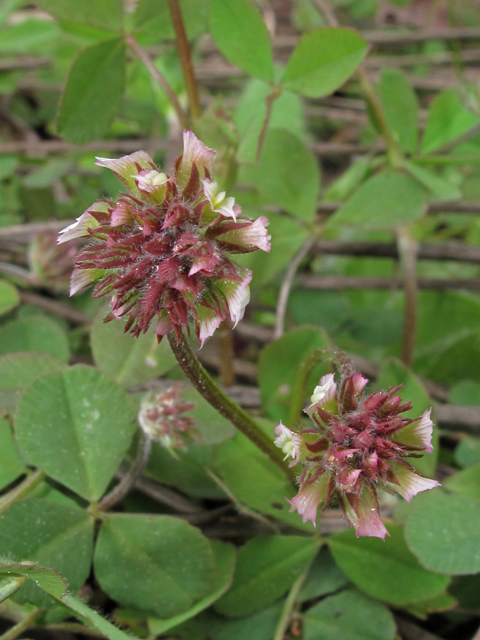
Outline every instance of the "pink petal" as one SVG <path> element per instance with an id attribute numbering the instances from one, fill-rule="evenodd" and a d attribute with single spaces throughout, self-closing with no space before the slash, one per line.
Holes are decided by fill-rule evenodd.
<path id="1" fill-rule="evenodd" d="M 181 192 L 188 183 L 191 175 L 193 163 L 195 162 L 197 168 L 201 179 L 213 173 L 213 160 L 216 154 L 214 151 L 208 148 L 196 137 L 192 130 L 183 132 L 183 144 L 184 148 L 178 171 L 177 183 Z"/>
<path id="2" fill-rule="evenodd" d="M 219 261 L 216 256 L 212 255 L 206 255 L 208 256 L 194 258 L 191 265 L 188 275 L 191 276 L 200 271 L 204 271 L 203 275 L 212 275 Z"/>
<path id="3" fill-rule="evenodd" d="M 149 154 L 141 150 L 117 159 L 97 157 L 95 165 L 111 169 L 120 180 L 131 190 L 135 193 L 138 193 L 135 180 L 132 176 L 138 174 L 140 169 L 152 169 L 156 170 L 155 164 Z"/>
<path id="4" fill-rule="evenodd" d="M 202 305 L 197 305 L 196 309 L 198 318 L 199 327 L 198 338 L 202 346 L 207 339 L 211 337 L 224 319 L 224 317 L 213 310 Z"/>
<path id="5" fill-rule="evenodd" d="M 250 297 L 248 286 L 252 278 L 252 272 L 244 267 L 237 266 L 237 272 L 239 276 L 243 278 L 241 282 L 228 280 L 218 281 L 215 284 L 216 289 L 220 291 L 224 297 L 227 303 L 231 320 L 236 325 L 243 317 L 245 308 L 249 301 Z"/>
<path id="6" fill-rule="evenodd" d="M 133 224 L 134 220 L 132 213 L 132 209 L 130 205 L 123 201 L 119 201 L 116 206 L 112 213 L 111 218 L 110 225 L 114 227 Z"/>
<path id="7" fill-rule="evenodd" d="M 435 480 L 425 478 L 416 473 L 400 462 L 393 461 L 388 464 L 396 477 L 400 485 L 393 483 L 387 483 L 389 489 L 398 493 L 408 502 L 418 493 L 438 487 L 441 485 Z"/>
<path id="8" fill-rule="evenodd" d="M 359 498 L 351 494 L 342 495 L 342 506 L 347 520 L 354 526 L 357 537 L 377 537 L 384 540 L 385 536 L 389 534 L 382 521 L 380 515 L 377 501 L 373 490 L 365 486 L 361 490 Z"/>
<path id="9" fill-rule="evenodd" d="M 347 468 L 339 470 L 337 473 L 337 486 L 341 492 L 345 492 L 350 491 L 357 481 L 362 471 L 361 469 L 350 469 Z"/>
<path id="10" fill-rule="evenodd" d="M 291 506 L 290 511 L 298 510 L 297 511 L 305 524 L 309 520 L 316 527 L 317 510 L 320 504 L 326 500 L 328 492 L 328 483 L 330 478 L 328 472 L 324 472 L 314 481 L 302 487 L 298 494 L 292 499 L 287 499 Z"/>
<path id="11" fill-rule="evenodd" d="M 431 409 L 429 409 L 419 418 L 406 426 L 400 429 L 393 435 L 392 440 L 398 443 L 424 450 L 428 453 L 432 453 L 432 447 L 431 442 L 433 430 L 433 423 L 431 419 Z"/>
<path id="12" fill-rule="evenodd" d="M 157 335 L 162 336 L 167 334 L 174 330 L 174 326 L 167 311 L 163 310 L 158 317 L 158 321 L 154 331 Z"/>
<path id="13" fill-rule="evenodd" d="M 351 411 L 356 409 L 361 395 L 369 379 L 364 378 L 360 373 L 355 373 L 344 379 L 340 393 L 340 400 L 345 411 Z"/>

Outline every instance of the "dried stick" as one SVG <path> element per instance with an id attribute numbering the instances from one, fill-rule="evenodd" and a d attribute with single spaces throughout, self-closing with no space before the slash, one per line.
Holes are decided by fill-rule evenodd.
<path id="1" fill-rule="evenodd" d="M 127 473 L 123 477 L 119 484 L 98 503 L 95 511 L 105 511 L 110 509 L 124 498 L 135 485 L 148 461 L 151 450 L 151 446 L 152 442 L 150 437 L 142 431 L 135 460 Z"/>
<path id="2" fill-rule="evenodd" d="M 324 290 L 350 290 L 369 289 L 374 290 L 395 289 L 403 286 L 403 280 L 394 278 L 382 277 L 319 276 L 313 275 L 301 275 L 298 279 L 298 286 L 305 289 Z M 417 282 L 418 289 L 439 290 L 462 290 L 460 289 L 475 291 L 480 290 L 480 278 L 462 279 L 441 279 L 419 278 Z"/>

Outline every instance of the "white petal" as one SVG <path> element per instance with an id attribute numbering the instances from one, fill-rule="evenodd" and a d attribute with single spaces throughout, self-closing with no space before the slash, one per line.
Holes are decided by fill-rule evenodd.
<path id="1" fill-rule="evenodd" d="M 231 320 L 236 325 L 243 317 L 245 308 L 250 299 L 250 291 L 248 286 L 252 278 L 252 271 L 238 266 L 237 272 L 244 278 L 241 282 L 228 280 L 222 281 L 215 283 L 216 288 L 219 289 L 224 296 L 228 306 Z"/>
<path id="2" fill-rule="evenodd" d="M 74 269 L 71 279 L 70 286 L 70 296 L 72 296 L 82 289 L 90 285 L 98 279 L 103 273 L 103 271 L 98 269 Z"/>
<path id="3" fill-rule="evenodd" d="M 201 305 L 197 305 L 196 309 L 199 323 L 199 340 L 202 346 L 207 339 L 211 337 L 219 326 L 223 319 L 222 316 L 218 315 L 215 311 Z"/>
<path id="4" fill-rule="evenodd" d="M 423 413 L 422 417 L 396 432 L 393 437 L 392 440 L 399 443 L 423 449 L 428 453 L 432 453 L 432 446 L 431 442 L 433 430 L 433 423 L 430 417 L 431 415 L 431 409 Z"/>
<path id="5" fill-rule="evenodd" d="M 395 462 L 390 462 L 389 464 L 393 472 L 397 478 L 400 484 L 388 483 L 388 487 L 389 489 L 398 493 L 408 502 L 418 493 L 441 486 L 437 481 L 423 477 L 412 471 L 402 464 Z"/>
<path id="6" fill-rule="evenodd" d="M 156 170 L 155 164 L 149 154 L 142 150 L 116 159 L 97 157 L 95 164 L 98 166 L 108 168 L 114 172 L 131 190 L 137 191 L 135 181 L 131 174 L 137 174 L 139 170 L 137 164 L 142 169 L 152 169 Z"/>

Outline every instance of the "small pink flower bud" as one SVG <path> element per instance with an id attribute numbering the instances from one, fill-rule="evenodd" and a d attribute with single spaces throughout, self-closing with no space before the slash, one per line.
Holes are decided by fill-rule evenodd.
<path id="1" fill-rule="evenodd" d="M 188 442 L 197 439 L 201 438 L 201 434 L 194 428 L 195 419 L 184 414 L 195 408 L 195 404 L 181 400 L 181 388 L 180 384 L 174 384 L 164 392 L 147 394 L 142 400 L 138 418 L 141 428 L 150 439 L 160 443 L 166 448 L 170 450 L 178 448 L 185 449 Z"/>

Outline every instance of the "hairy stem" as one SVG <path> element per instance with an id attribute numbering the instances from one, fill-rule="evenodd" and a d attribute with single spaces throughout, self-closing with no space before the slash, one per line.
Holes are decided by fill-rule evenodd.
<path id="1" fill-rule="evenodd" d="M 14 502 L 27 496 L 46 478 L 46 474 L 40 470 L 36 470 L 36 471 L 27 476 L 21 483 L 5 495 L 0 498 L 0 513 L 4 511 Z"/>
<path id="2" fill-rule="evenodd" d="M 325 361 L 333 363 L 340 373 L 344 376 L 351 375 L 357 371 L 350 357 L 343 351 L 327 347 L 315 350 L 305 357 L 300 366 L 296 379 L 292 395 L 292 399 L 288 419 L 287 426 L 293 426 L 300 418 L 306 393 L 306 387 L 309 379 L 313 371 L 317 365 Z"/>
<path id="3" fill-rule="evenodd" d="M 125 497 L 134 486 L 148 461 L 151 450 L 151 438 L 142 431 L 135 460 L 129 470 L 122 479 L 117 486 L 100 501 L 97 506 L 97 511 L 105 511 L 111 508 Z"/>
<path id="4" fill-rule="evenodd" d="M 184 335 L 177 341 L 175 334 L 169 333 L 168 339 L 172 350 L 180 366 L 193 385 L 199 392 L 218 412 L 229 420 L 279 467 L 286 476 L 293 479 L 294 475 L 288 467 L 284 464 L 280 450 L 273 443 L 273 434 L 271 439 L 264 433 L 251 416 L 225 394 L 208 374 L 203 367 L 191 349 Z"/>
<path id="5" fill-rule="evenodd" d="M 405 300 L 404 319 L 402 343 L 402 360 L 405 365 L 410 367 L 412 363 L 414 351 L 417 308 L 417 277 L 416 273 L 417 251 L 417 243 L 412 237 L 407 228 L 399 228 L 397 231 L 397 238 L 398 250 L 401 260 L 404 272 L 404 282 Z"/>
<path id="6" fill-rule="evenodd" d="M 176 36 L 176 42 L 183 73 L 185 85 L 189 101 L 191 117 L 193 121 L 197 120 L 201 115 L 201 108 L 199 96 L 198 85 L 194 73 L 189 43 L 186 34 L 183 18 L 178 0 L 168 0 L 168 4 L 171 18 Z"/>
<path id="7" fill-rule="evenodd" d="M 188 122 L 187 117 L 180 104 L 174 92 L 163 75 L 155 66 L 149 56 L 138 44 L 132 36 L 126 36 L 125 41 L 135 54 L 143 63 L 152 77 L 161 87 L 164 91 L 172 105 L 177 115 L 179 121 L 183 129 L 188 129 Z"/>

